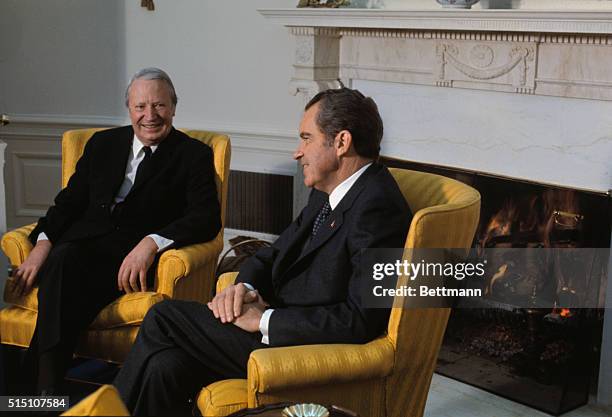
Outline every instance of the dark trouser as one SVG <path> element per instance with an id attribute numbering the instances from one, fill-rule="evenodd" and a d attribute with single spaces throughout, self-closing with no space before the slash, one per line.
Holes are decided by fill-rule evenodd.
<path id="1" fill-rule="evenodd" d="M 80 335 L 106 305 L 121 295 L 117 286 L 117 276 L 119 268 L 124 258 L 137 242 L 116 232 L 99 237 L 73 242 L 60 243 L 54 246 L 39 273 L 37 279 L 39 287 L 38 298 L 38 313 L 35 331 L 27 355 L 27 366 L 30 371 L 30 378 L 37 374 L 37 391 L 53 389 L 57 390 L 63 379 Z"/>
<path id="2" fill-rule="evenodd" d="M 250 333 L 242 330 L 231 323 L 223 324 L 215 318 L 206 305 L 202 303 L 173 300 L 167 300 L 154 305 L 149 311 L 142 324 L 136 341 L 114 383 L 132 415 L 169 415 L 190 414 L 191 410 L 188 404 L 189 398 L 193 398 L 202 387 L 217 380 L 229 378 L 246 378 L 246 367 L 250 353 L 256 349 L 268 347 L 260 342 L 261 336 L 260 332 Z"/>

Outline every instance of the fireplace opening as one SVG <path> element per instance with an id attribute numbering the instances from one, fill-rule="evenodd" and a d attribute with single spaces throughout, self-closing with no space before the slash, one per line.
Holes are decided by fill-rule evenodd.
<path id="1" fill-rule="evenodd" d="M 438 360 L 436 372 L 554 415 L 558 415 L 587 403 L 590 393 L 596 393 L 602 335 L 607 272 L 604 268 L 591 272 L 588 285 L 584 286 L 584 277 L 573 276 L 563 264 L 568 261 L 567 257 L 551 260 L 544 265 L 537 259 L 519 264 L 510 257 L 494 257 L 488 263 L 485 291 L 490 297 L 480 301 L 480 308 L 464 308 L 460 305 L 452 311 Z M 492 248 L 610 248 L 611 224 L 611 200 L 608 194 L 577 190 L 390 158 L 382 158 L 382 162 L 388 166 L 440 174 L 466 183 L 477 189 L 482 196 L 480 221 L 473 244 L 476 252 L 499 253 L 485 250 Z M 525 308 L 524 299 L 528 297 L 550 299 L 554 308 Z M 565 308 L 575 304 L 575 298 L 586 291 L 598 308 Z M 514 296 L 524 300 L 515 304 L 510 301 Z M 494 301 L 496 296 L 504 302 Z"/>

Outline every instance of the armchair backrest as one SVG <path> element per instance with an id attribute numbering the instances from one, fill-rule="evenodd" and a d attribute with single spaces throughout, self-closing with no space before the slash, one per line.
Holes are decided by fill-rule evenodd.
<path id="1" fill-rule="evenodd" d="M 197 139 L 211 147 L 214 155 L 214 163 L 216 174 L 215 183 L 216 181 L 217 190 L 221 211 L 222 225 L 225 225 L 226 217 L 226 210 L 228 190 L 230 168 L 231 146 L 229 136 L 213 132 L 197 130 L 181 130 L 192 138 Z"/>
<path id="2" fill-rule="evenodd" d="M 225 224 L 230 159 L 231 155 L 231 147 L 229 137 L 225 135 L 212 132 L 196 130 L 183 130 L 184 133 L 210 146 L 214 154 L 214 162 L 216 174 L 215 178 L 218 198 L 221 208 L 222 224 Z M 98 131 L 106 129 L 107 128 L 90 128 L 66 131 L 63 135 L 62 142 L 62 187 L 65 187 L 76 168 L 76 165 L 84 150 L 87 141 Z"/>
<path id="3" fill-rule="evenodd" d="M 401 169 L 390 169 L 414 215 L 404 248 L 470 248 L 474 236 L 480 215 L 480 194 L 473 188 L 456 180 L 433 174 Z M 432 376 L 450 312 L 450 308 L 393 308 L 390 316 L 387 337 L 395 349 L 395 363 L 393 371 L 387 379 L 387 416 L 419 416 L 423 414 Z M 395 305 L 399 306 L 403 305 L 403 300 L 397 297 Z"/>
<path id="4" fill-rule="evenodd" d="M 88 141 L 96 132 L 107 129 L 108 128 L 89 128 L 83 129 L 71 130 L 64 132 L 62 139 L 62 188 L 66 187 L 70 178 L 75 171 L 77 163 L 84 151 L 85 146 Z"/>

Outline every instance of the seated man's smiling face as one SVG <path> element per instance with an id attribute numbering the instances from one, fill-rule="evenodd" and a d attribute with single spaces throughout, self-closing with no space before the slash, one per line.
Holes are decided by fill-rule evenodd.
<path id="1" fill-rule="evenodd" d="M 136 79 L 129 88 L 128 101 L 129 113 L 131 121 L 135 134 L 142 143 L 147 146 L 157 145 L 168 135 L 172 128 L 172 124 L 175 113 L 175 107 L 172 101 L 170 87 L 162 80 L 152 80 Z"/>

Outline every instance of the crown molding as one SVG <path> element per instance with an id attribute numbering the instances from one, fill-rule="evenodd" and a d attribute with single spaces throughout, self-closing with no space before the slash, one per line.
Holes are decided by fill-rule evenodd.
<path id="1" fill-rule="evenodd" d="M 612 11 L 548 10 L 405 10 L 373 9 L 280 8 L 278 9 L 257 9 L 260 14 L 275 23 L 290 26 L 397 29 L 479 31 L 485 31 L 555 33 L 612 34 Z"/>

